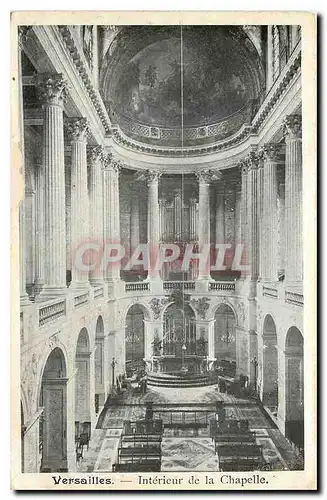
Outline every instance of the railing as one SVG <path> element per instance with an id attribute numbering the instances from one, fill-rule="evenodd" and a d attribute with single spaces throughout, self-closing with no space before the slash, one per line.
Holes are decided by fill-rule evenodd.
<path id="1" fill-rule="evenodd" d="M 104 297 L 104 288 L 102 287 L 100 288 L 98 288 L 94 290 L 94 298 L 95 300 L 99 298 Z"/>
<path id="2" fill-rule="evenodd" d="M 285 302 L 293 304 L 303 307 L 304 301 L 303 295 L 302 293 L 287 291 L 285 293 Z"/>
<path id="3" fill-rule="evenodd" d="M 263 296 L 267 296 L 273 298 L 278 298 L 278 291 L 277 287 L 263 285 Z"/>
<path id="4" fill-rule="evenodd" d="M 64 300 L 59 301 L 61 302 L 57 302 L 49 305 L 43 306 L 39 308 L 39 326 L 41 326 L 48 322 L 52 321 L 62 316 L 65 316 L 66 312 L 66 301 Z"/>
<path id="5" fill-rule="evenodd" d="M 209 285 L 209 291 L 235 291 L 235 282 L 222 282 L 216 281 L 214 282 L 210 282 Z"/>
<path id="6" fill-rule="evenodd" d="M 126 283 L 125 286 L 125 292 L 138 291 L 150 291 L 150 283 L 148 282 L 137 282 L 133 283 Z"/>
<path id="7" fill-rule="evenodd" d="M 195 288 L 195 282 L 191 281 L 164 281 L 163 286 L 164 290 L 194 290 Z"/>
<path id="8" fill-rule="evenodd" d="M 184 143 L 196 141 L 200 141 L 204 139 L 213 141 L 218 139 L 222 139 L 234 133 L 245 123 L 250 124 L 253 111 L 254 101 L 251 100 L 246 103 L 237 111 L 231 115 L 219 120 L 215 123 L 183 128 L 179 127 L 164 128 L 157 125 L 150 125 L 132 120 L 118 111 L 114 110 L 119 125 L 122 131 L 128 135 L 131 134 L 140 138 L 142 141 L 147 140 L 153 141 L 157 144 L 165 144 L 172 141 L 179 143 L 183 139 Z"/>
<path id="9" fill-rule="evenodd" d="M 74 308 L 80 307 L 84 305 L 84 304 L 88 302 L 89 296 L 89 292 L 85 292 L 87 293 L 84 293 L 75 297 L 74 298 Z"/>

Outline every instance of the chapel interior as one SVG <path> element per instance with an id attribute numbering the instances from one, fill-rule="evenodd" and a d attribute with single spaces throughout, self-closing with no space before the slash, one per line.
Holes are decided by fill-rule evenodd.
<path id="1" fill-rule="evenodd" d="M 18 76 L 15 87 L 19 97 L 18 123 L 24 191 L 19 207 L 20 302 L 21 472 L 103 472 L 295 470 L 304 468 L 304 376 L 302 194 L 301 26 L 170 26 L 36 25 L 18 27 Z M 116 248 L 109 256 L 118 258 L 105 260 L 106 244 Z M 164 248 L 162 267 L 156 265 L 159 249 Z M 81 258 L 81 247 L 91 249 Z M 199 255 L 209 248 L 206 259 Z"/>

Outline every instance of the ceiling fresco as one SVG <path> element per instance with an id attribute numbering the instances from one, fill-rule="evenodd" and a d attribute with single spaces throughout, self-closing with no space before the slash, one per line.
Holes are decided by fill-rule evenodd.
<path id="1" fill-rule="evenodd" d="M 232 27 L 183 27 L 183 32 L 181 37 L 180 27 L 159 27 L 156 34 L 156 27 L 140 27 L 139 40 L 135 28 L 127 34 L 122 35 L 121 41 L 124 47 L 124 58 L 111 57 L 110 65 L 104 68 L 102 82 L 102 92 L 112 117 L 119 122 L 119 116 L 147 125 L 155 125 L 161 127 L 181 127 L 183 121 L 184 127 L 204 125 L 217 122 L 234 114 L 250 101 L 258 97 L 262 86 L 260 58 L 254 46 L 245 33 Z"/>

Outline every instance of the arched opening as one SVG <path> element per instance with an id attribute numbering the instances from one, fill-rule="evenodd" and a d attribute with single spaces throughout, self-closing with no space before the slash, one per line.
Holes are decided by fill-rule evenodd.
<path id="1" fill-rule="evenodd" d="M 264 321 L 263 330 L 263 367 L 262 380 L 263 386 L 262 401 L 264 405 L 268 407 L 273 414 L 277 416 L 278 402 L 278 361 L 277 338 L 276 327 L 273 318 L 269 315 L 267 315 Z"/>
<path id="2" fill-rule="evenodd" d="M 144 324 L 144 313 L 140 305 L 135 304 L 129 308 L 126 318 L 125 339 L 125 364 L 127 377 L 135 373 L 136 373 L 144 368 L 145 345 Z"/>
<path id="3" fill-rule="evenodd" d="M 67 471 L 67 382 L 66 365 L 63 353 L 60 348 L 55 348 L 50 354 L 47 360 L 42 377 L 39 405 L 43 410 L 43 414 L 39 421 L 39 449 L 41 456 L 41 465 L 40 472 L 46 472 Z"/>
<path id="4" fill-rule="evenodd" d="M 98 414 L 100 407 L 104 405 L 105 395 L 104 367 L 104 325 L 102 316 L 99 316 L 97 320 L 96 326 L 95 345 L 95 354 L 94 358 L 95 368 L 95 413 Z"/>
<path id="5" fill-rule="evenodd" d="M 303 364 L 303 336 L 297 327 L 291 327 L 287 332 L 285 348 L 285 375 L 286 385 L 285 389 L 286 399 L 286 408 L 285 431 L 286 437 L 302 450 L 304 446 L 304 387 Z"/>
<path id="6" fill-rule="evenodd" d="M 75 379 L 75 433 L 76 437 L 83 438 L 84 442 L 88 442 L 91 434 L 91 412 L 90 389 L 90 347 L 89 336 L 86 328 L 83 328 L 79 334 L 76 347 L 75 366 L 77 371 Z"/>
<path id="7" fill-rule="evenodd" d="M 226 304 L 221 304 L 217 309 L 215 315 L 215 324 L 214 328 L 215 336 L 215 353 L 216 363 L 223 373 L 231 377 L 235 377 L 236 373 L 236 332 L 235 328 L 236 324 L 236 317 L 231 307 Z"/>
<path id="8" fill-rule="evenodd" d="M 163 326 L 163 338 L 162 353 L 165 358 L 164 362 L 162 366 L 163 371 L 172 373 L 178 372 L 182 369 L 190 373 L 199 371 L 200 367 L 197 361 L 197 354 L 201 355 L 205 355 L 206 345 L 203 337 L 203 352 L 200 354 L 200 344 L 196 339 L 196 334 L 195 315 L 193 309 L 187 304 L 183 304 L 174 303 L 169 306 L 164 313 Z"/>

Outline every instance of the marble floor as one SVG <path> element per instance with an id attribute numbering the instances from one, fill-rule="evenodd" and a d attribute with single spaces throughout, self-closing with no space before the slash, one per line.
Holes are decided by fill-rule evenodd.
<path id="1" fill-rule="evenodd" d="M 229 395 L 218 393 L 215 386 L 205 387 L 176 389 L 168 388 L 151 388 L 143 395 L 133 395 L 125 393 L 123 397 L 103 411 L 99 418 L 97 426 L 92 435 L 88 450 L 84 451 L 83 458 L 78 465 L 78 470 L 85 472 L 111 472 L 116 459 L 119 441 L 123 428 L 123 420 L 135 420 L 144 418 L 145 412 L 145 403 L 150 401 L 154 403 L 155 418 L 163 418 L 164 424 L 171 412 L 176 412 L 187 409 L 195 412 L 207 421 L 214 414 L 214 405 L 216 401 L 224 401 L 228 418 L 248 419 L 251 431 L 255 431 L 257 444 L 263 445 L 263 455 L 265 460 L 273 470 L 287 470 L 297 468 L 297 462 L 292 447 L 261 408 L 254 400 L 242 399 Z M 162 471 L 213 471 L 218 470 L 218 462 L 209 433 L 208 427 L 197 430 L 165 427 L 162 442 Z"/>

